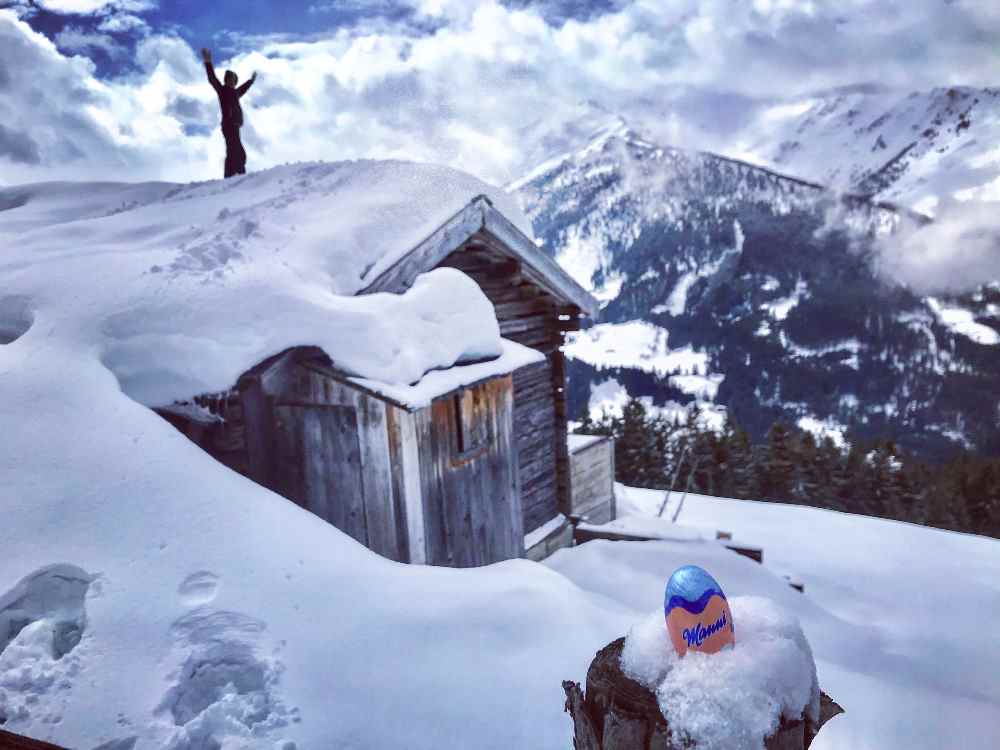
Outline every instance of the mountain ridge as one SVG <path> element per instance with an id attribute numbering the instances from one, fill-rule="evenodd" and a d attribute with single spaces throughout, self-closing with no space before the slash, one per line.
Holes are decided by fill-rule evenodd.
<path id="1" fill-rule="evenodd" d="M 677 413 L 693 409 L 719 422 L 721 406 L 758 436 L 777 419 L 864 437 L 893 437 L 926 456 L 944 455 L 959 445 L 1000 451 L 1000 439 L 989 409 L 982 409 L 999 391 L 1000 348 L 990 343 L 1000 324 L 1000 293 L 990 285 L 932 304 L 909 288 L 888 282 L 875 273 L 881 243 L 891 241 L 903 221 L 930 222 L 930 217 L 875 197 L 839 193 L 822 185 L 734 158 L 658 145 L 621 123 L 513 183 L 542 246 L 603 301 L 602 322 L 583 331 L 569 342 L 571 415 L 621 402 L 623 391 Z"/>

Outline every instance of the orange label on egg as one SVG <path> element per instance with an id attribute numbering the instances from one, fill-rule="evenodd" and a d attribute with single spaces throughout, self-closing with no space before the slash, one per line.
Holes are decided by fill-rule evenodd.
<path id="1" fill-rule="evenodd" d="M 673 645 L 678 654 L 682 656 L 689 650 L 707 653 L 714 653 L 735 642 L 731 613 L 727 602 L 722 596 L 712 595 L 701 612 L 693 613 L 681 606 L 674 606 L 666 617 L 666 625 Z"/>

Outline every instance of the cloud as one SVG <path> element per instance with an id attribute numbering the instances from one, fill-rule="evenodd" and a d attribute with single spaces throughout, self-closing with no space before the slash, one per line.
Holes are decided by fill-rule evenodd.
<path id="1" fill-rule="evenodd" d="M 38 6 L 52 13 L 79 15 L 90 15 L 111 10 L 118 10 L 130 12 L 140 12 L 155 8 L 158 4 L 152 0 L 35 0 Z"/>
<path id="2" fill-rule="evenodd" d="M 38 164 L 41 160 L 38 144 L 25 132 L 13 131 L 0 124 L 0 157 L 5 157 L 15 162 L 26 164 Z"/>
<path id="3" fill-rule="evenodd" d="M 120 58 L 127 53 L 126 47 L 117 42 L 108 34 L 88 32 L 79 27 L 69 26 L 60 31 L 55 37 L 55 43 L 60 49 L 71 53 L 85 53 L 99 49 L 111 58 Z"/>
<path id="4" fill-rule="evenodd" d="M 881 241 L 876 261 L 878 273 L 884 278 L 907 285 L 921 294 L 958 293 L 974 290 L 984 284 L 1000 280 L 1000 202 L 952 202 L 941 204 L 935 221 L 926 225 L 905 224 L 897 234 L 885 238 Z"/>
<path id="5" fill-rule="evenodd" d="M 312 35 L 248 36 L 219 30 L 236 52 L 218 66 L 234 68 L 244 79 L 255 68 L 261 76 L 245 101 L 251 169 L 292 160 L 397 157 L 446 163 L 498 183 L 516 178 L 542 158 L 586 135 L 586 126 L 619 112 L 663 142 L 727 152 L 743 131 L 776 106 L 839 87 L 871 85 L 898 92 L 956 82 L 985 86 L 994 80 L 994 50 L 1000 42 L 1000 13 L 981 3 L 919 0 L 906 4 L 844 0 L 829 2 L 687 0 L 666 4 L 658 0 L 598 0 L 586 3 L 563 0 L 406 0 L 395 20 L 375 17 Z M 215 175 L 221 156 L 221 138 L 172 105 L 180 97 L 198 101 L 211 113 L 214 99 L 194 50 L 180 37 L 152 32 L 135 47 L 135 70 L 111 79 L 97 79 L 93 69 L 52 59 L 49 51 L 35 77 L 73 73 L 75 85 L 94 99 L 73 109 L 111 149 L 80 147 L 87 157 L 76 165 L 81 174 L 109 169 L 138 178 L 196 179 Z M 27 92 L 9 100 L 11 110 L 33 109 L 44 123 L 47 106 L 66 111 L 58 101 L 30 105 Z M 50 153 L 51 138 L 38 138 L 43 170 L 63 160 Z M 90 1 L 89 6 L 116 19 L 131 6 Z M 386 0 L 350 0 L 350 8 L 386 12 Z M 25 71 L 25 62 L 0 46 L 0 65 Z M 314 17 L 329 3 L 316 0 Z M 35 132 L 4 120 L 13 129 Z"/>

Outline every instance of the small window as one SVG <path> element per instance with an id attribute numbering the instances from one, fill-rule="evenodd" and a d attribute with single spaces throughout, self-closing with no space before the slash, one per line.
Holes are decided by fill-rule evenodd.
<path id="1" fill-rule="evenodd" d="M 454 427 L 456 438 L 456 452 L 461 456 L 466 456 L 471 453 L 485 449 L 489 443 L 488 417 L 485 400 L 481 389 L 477 388 L 463 391 L 453 397 Z"/>

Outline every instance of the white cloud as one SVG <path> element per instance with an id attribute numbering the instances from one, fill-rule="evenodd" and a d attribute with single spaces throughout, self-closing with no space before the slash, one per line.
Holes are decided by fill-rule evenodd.
<path id="1" fill-rule="evenodd" d="M 935 221 L 931 224 L 906 226 L 896 235 L 885 238 L 881 243 L 877 266 L 881 275 L 888 279 L 906 284 L 919 293 L 928 294 L 966 291 L 1000 279 L 1000 202 L 949 202 L 941 203 Z"/>
<path id="2" fill-rule="evenodd" d="M 58 33 L 55 38 L 55 42 L 61 50 L 72 53 L 86 53 L 93 50 L 101 50 L 114 59 L 126 55 L 127 49 L 107 34 L 88 32 L 78 27 L 68 26 Z"/>
<path id="3" fill-rule="evenodd" d="M 738 131 L 771 107 L 801 101 L 817 91 L 874 79 L 886 86 L 917 90 L 956 80 L 983 85 L 994 79 L 992 49 L 1000 34 L 1000 18 L 979 5 L 922 0 L 907 5 L 905 13 L 893 4 L 847 0 L 835 3 L 757 2 L 636 0 L 607 14 L 550 24 L 540 9 L 510 7 L 494 0 L 408 0 L 418 16 L 433 17 L 440 27 L 431 34 L 400 23 L 343 28 L 319 40 L 259 39 L 257 49 L 218 62 L 245 77 L 256 68 L 261 77 L 244 102 L 248 122 L 244 133 L 252 169 L 294 160 L 392 156 L 443 162 L 499 183 L 518 176 L 547 153 L 566 146 L 566 134 L 582 135 L 578 121 L 608 112 L 623 112 L 665 142 L 726 151 Z M 91 95 L 86 105 L 71 107 L 81 121 L 79 128 L 61 127 L 59 137 L 37 139 L 44 164 L 22 174 L 115 174 L 132 178 L 194 179 L 216 175 L 221 161 L 222 140 L 215 132 L 193 135 L 199 114 L 213 112 L 214 95 L 205 83 L 195 51 L 179 38 L 152 35 L 136 49 L 138 70 L 122 79 L 100 82 L 83 62 L 70 63 L 24 26 L 13 32 L 11 15 L 0 24 L 45 61 L 32 77 L 72 76 L 74 87 Z M 9 108 L 26 122 L 47 123 L 49 106 L 65 114 L 69 106 L 54 96 L 30 105 L 27 91 L 8 93 Z M 142 2 L 103 3 L 96 0 L 44 0 L 48 7 L 106 13 L 117 19 Z M 72 143 L 95 138 L 106 147 L 78 147 L 84 156 L 68 160 L 50 145 L 61 138 Z M 0 62 L 13 69 L 28 69 L 28 60 L 0 46 Z M 214 114 L 205 117 L 204 130 L 218 123 Z"/>
<path id="4" fill-rule="evenodd" d="M 62 14 L 90 15 L 111 9 L 117 9 L 134 12 L 138 12 L 154 8 L 158 4 L 153 0 L 36 0 L 37 5 L 50 12 Z"/>

